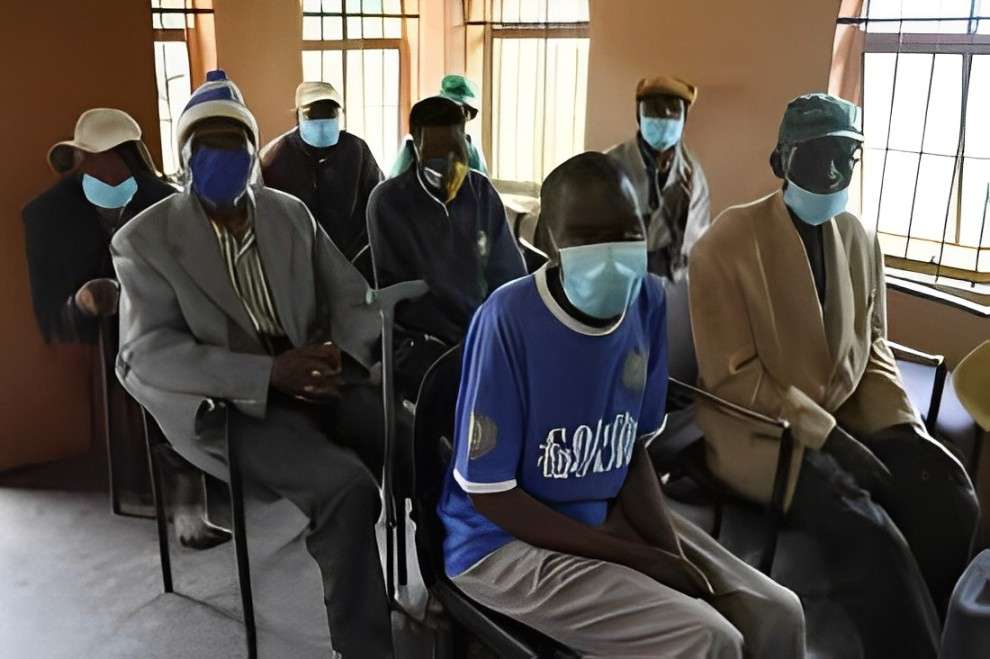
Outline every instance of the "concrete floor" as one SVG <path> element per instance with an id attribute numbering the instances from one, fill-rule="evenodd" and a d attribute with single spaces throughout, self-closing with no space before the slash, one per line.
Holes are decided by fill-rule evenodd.
<path id="1" fill-rule="evenodd" d="M 207 551 L 190 551 L 171 543 L 176 594 L 163 594 L 155 521 L 110 515 L 104 464 L 98 452 L 75 459 L 0 474 L 0 657 L 41 659 L 193 657 L 232 658 L 246 656 L 232 542 Z M 328 657 L 329 639 L 318 570 L 302 544 L 306 520 L 287 500 L 271 504 L 248 506 L 248 529 L 261 657 Z M 431 637 L 402 615 L 393 619 L 398 657 L 430 656 Z M 415 569 L 405 598 L 423 603 L 425 595 Z"/>

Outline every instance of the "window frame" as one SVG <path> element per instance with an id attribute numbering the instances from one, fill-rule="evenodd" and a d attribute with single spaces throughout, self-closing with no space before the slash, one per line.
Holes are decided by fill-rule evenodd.
<path id="1" fill-rule="evenodd" d="M 953 202 L 948 203 L 937 263 L 908 258 L 908 250 L 912 241 L 936 242 L 929 239 L 911 235 L 911 217 L 906 234 L 891 233 L 879 230 L 879 207 L 876 230 L 877 234 L 891 236 L 904 241 L 904 251 L 902 256 L 882 251 L 885 264 L 894 269 L 932 276 L 937 280 L 943 278 L 967 281 L 974 285 L 990 284 L 990 269 L 979 270 L 981 255 L 990 252 L 990 248 L 982 246 L 982 236 L 975 248 L 958 242 L 963 220 L 963 198 L 965 167 L 965 130 L 967 118 L 973 56 L 990 56 L 990 34 L 978 34 L 980 21 L 989 18 L 981 16 L 962 17 L 888 18 L 881 19 L 864 17 L 839 17 L 836 25 L 860 25 L 864 32 L 863 47 L 860 59 L 860 98 L 866 99 L 866 59 L 869 54 L 892 54 L 897 58 L 901 54 L 944 55 L 961 55 L 961 98 L 958 135 L 951 182 L 955 208 L 953 239 L 948 240 L 950 215 Z M 967 33 L 904 32 L 903 23 L 941 21 L 968 21 Z M 976 250 L 973 268 L 964 268 L 943 263 L 945 246 Z M 899 32 L 869 32 L 869 23 L 897 22 L 902 24 Z M 884 167 L 891 149 L 889 132 L 883 150 Z M 990 194 L 984 205 L 985 215 L 983 225 L 985 229 L 987 204 L 990 200 Z M 885 180 L 881 177 L 881 199 Z M 864 173 L 860 171 L 860 182 L 864 182 Z M 930 92 L 926 104 L 931 102 Z M 922 127 L 922 139 L 926 128 Z M 864 106 L 864 113 L 870 110 Z"/>
<path id="2" fill-rule="evenodd" d="M 353 12 L 347 10 L 347 0 L 340 0 L 340 11 L 307 11 L 302 7 L 300 26 L 301 45 L 300 58 L 307 52 L 321 52 L 321 78 L 323 78 L 323 66 L 322 53 L 329 51 L 340 51 L 342 63 L 342 89 L 338 90 L 344 101 L 345 108 L 350 104 L 347 98 L 348 80 L 347 51 L 394 50 L 398 52 L 398 74 L 399 78 L 398 101 L 398 121 L 396 141 L 401 151 L 403 137 L 408 131 L 408 115 L 411 104 L 413 83 L 411 76 L 414 69 L 407 40 L 403 37 L 364 37 L 356 38 L 348 37 L 348 18 L 382 18 L 384 31 L 384 20 L 388 18 L 401 19 L 403 32 L 408 21 L 415 20 L 418 27 L 421 17 L 418 1 L 415 12 L 407 11 L 407 0 L 399 0 L 399 13 L 379 12 L 365 12 L 361 2 L 361 11 Z M 321 19 L 321 35 L 322 37 L 322 18 L 341 18 L 342 39 L 307 39 L 303 37 L 306 17 Z M 384 172 L 388 171 L 391 163 L 378 163 Z"/>
<path id="3" fill-rule="evenodd" d="M 490 158 L 490 170 L 498 189 L 509 193 L 538 196 L 541 183 L 509 179 L 494 179 L 495 169 L 497 162 L 494 141 L 494 118 L 493 107 L 494 43 L 496 39 L 536 39 L 546 41 L 556 38 L 571 39 L 590 39 L 590 21 L 560 22 L 538 21 L 497 21 L 491 4 L 499 0 L 485 0 L 486 6 L 483 19 L 465 21 L 465 27 L 482 27 L 484 31 L 482 41 L 483 45 L 482 118 L 482 142 L 485 152 Z"/>
<path id="4" fill-rule="evenodd" d="M 149 4 L 152 22 L 152 46 L 156 56 L 158 52 L 159 44 L 172 43 L 182 43 L 186 45 L 188 62 L 188 31 L 191 27 L 190 22 L 196 15 L 206 15 L 213 16 L 215 12 L 212 7 L 198 7 L 190 6 L 190 0 L 185 0 L 185 7 L 166 7 L 153 5 L 153 0 Z M 176 28 L 155 27 L 155 17 L 159 17 L 159 24 L 164 25 L 163 17 L 167 15 L 181 15 L 185 18 L 183 27 Z M 178 118 L 170 116 L 165 120 L 159 113 L 158 120 L 160 133 L 163 124 L 167 123 L 169 128 L 168 137 L 171 145 L 169 151 L 175 152 L 174 135 L 174 128 Z M 181 162 L 175 172 L 166 172 L 165 153 L 165 134 L 160 134 L 159 138 L 162 143 L 161 166 L 165 176 L 173 178 L 181 174 Z M 164 100 L 167 107 L 171 108 L 171 99 L 169 93 L 168 78 L 163 85 L 165 95 Z M 187 73 L 190 80 L 190 92 L 194 90 L 192 76 L 191 61 Z M 158 83 L 156 66 L 156 97 Z M 173 157 L 178 160 L 178 153 L 172 153 Z M 159 103 L 164 99 L 157 98 Z"/>

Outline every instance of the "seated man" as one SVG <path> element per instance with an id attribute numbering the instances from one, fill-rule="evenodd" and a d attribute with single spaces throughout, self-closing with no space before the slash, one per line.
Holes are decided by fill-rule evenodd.
<path id="1" fill-rule="evenodd" d="M 379 335 L 378 315 L 363 303 L 368 287 L 315 222 L 302 202 L 289 195 L 248 183 L 256 161 L 257 125 L 235 85 L 220 71 L 212 71 L 181 113 L 177 126 L 177 143 L 189 181 L 187 189 L 148 210 L 116 234 L 111 247 L 121 284 L 121 345 L 116 372 L 126 388 L 154 415 L 172 445 L 190 461 L 221 478 L 228 476 L 223 433 L 211 433 L 208 412 L 217 400 L 229 403 L 229 439 L 238 443 L 246 486 L 262 487 L 288 499 L 311 519 L 306 545 L 320 567 L 333 646 L 346 657 L 392 657 L 389 611 L 374 528 L 380 509 L 379 491 L 371 471 L 380 468 L 382 435 L 380 392 L 362 384 L 361 369 L 370 363 L 372 347 Z"/>
<path id="2" fill-rule="evenodd" d="M 650 272 L 671 279 L 681 279 L 686 272 L 688 255 L 694 244 L 708 227 L 711 221 L 708 183 L 700 164 L 683 143 L 682 135 L 688 112 L 697 97 L 696 87 L 676 77 L 660 76 L 639 80 L 636 91 L 638 132 L 633 138 L 606 151 L 619 161 L 633 184 L 647 231 Z"/>
<path id="3" fill-rule="evenodd" d="M 397 374 L 400 390 L 407 395 L 414 392 L 433 358 L 462 339 L 472 315 L 485 298 L 502 284 L 525 274 L 522 258 L 509 231 L 502 202 L 487 177 L 468 168 L 464 131 L 465 116 L 459 105 L 444 97 L 430 97 L 415 104 L 410 114 L 410 125 L 414 137 L 415 165 L 396 178 L 389 179 L 376 188 L 369 202 L 368 229 L 377 287 L 385 287 L 403 281 L 422 279 L 430 286 L 428 295 L 397 307 L 398 337 L 405 337 L 397 356 Z M 409 342 L 424 347 L 422 353 Z"/>
<path id="4" fill-rule="evenodd" d="M 479 112 L 480 98 L 476 85 L 464 76 L 455 74 L 448 74 L 441 80 L 441 89 L 438 95 L 456 102 L 462 107 L 467 122 L 475 119 Z M 389 176 L 395 177 L 407 170 L 415 160 L 415 150 L 411 136 L 407 137 L 404 141 L 399 154 L 393 166 Z M 470 135 L 465 134 L 468 162 L 469 167 L 487 176 L 489 174 L 484 155 L 480 148 L 475 144 Z"/>
<path id="5" fill-rule="evenodd" d="M 264 185 L 290 194 L 303 201 L 314 217 L 345 257 L 352 259 L 367 245 L 366 210 L 369 194 L 382 179 L 382 173 L 367 144 L 361 138 L 338 127 L 343 108 L 339 94 L 330 84 L 323 82 L 302 82 L 296 90 L 297 127 L 273 140 L 260 153 Z"/>
<path id="6" fill-rule="evenodd" d="M 541 189 L 542 215 L 554 247 L 549 265 L 500 289 L 477 311 L 465 343 L 452 461 L 438 509 L 446 530 L 444 553 L 447 575 L 472 599 L 544 633 L 586 657 L 743 657 L 786 659 L 804 656 L 804 619 L 797 597 L 733 556 L 700 529 L 668 509 L 645 447 L 662 428 L 667 381 L 664 291 L 659 278 L 647 274 L 646 234 L 631 185 L 614 160 L 602 154 L 586 153 L 566 161 L 549 175 Z"/>
<path id="7" fill-rule="evenodd" d="M 116 311 L 118 286 L 115 280 L 109 252 L 110 239 L 117 230 L 141 211 L 175 192 L 174 188 L 156 176 L 156 172 L 141 138 L 141 129 L 130 115 L 117 109 L 97 108 L 83 112 L 77 123 L 74 140 L 58 142 L 49 151 L 49 163 L 63 178 L 24 208 L 27 253 L 35 313 L 42 334 L 46 341 L 95 341 L 97 329 L 96 316 Z"/>
<path id="8" fill-rule="evenodd" d="M 884 271 L 877 241 L 845 207 L 850 182 L 862 139 L 859 107 L 827 94 L 811 94 L 794 99 L 787 107 L 771 159 L 774 174 L 785 181 L 781 190 L 757 201 L 725 211 L 695 246 L 689 267 L 691 314 L 702 385 L 718 396 L 789 422 L 796 442 L 785 499 L 789 523 L 818 539 L 830 570 L 825 583 L 860 632 L 867 657 L 935 657 L 938 647 L 939 623 L 954 583 L 965 567 L 979 511 L 971 484 L 960 463 L 927 434 L 904 389 L 886 338 Z M 780 444 L 762 428 L 703 405 L 697 415 L 706 436 L 708 467 L 739 494 L 761 503 L 770 499 Z"/>
<path id="9" fill-rule="evenodd" d="M 115 232 L 146 208 L 175 193 L 175 188 L 158 177 L 144 142 L 140 126 L 130 115 L 118 109 L 96 108 L 84 112 L 77 121 L 74 139 L 57 143 L 48 152 L 49 165 L 64 178 L 24 207 L 25 234 L 32 298 L 39 327 L 45 342 L 96 342 L 99 324 L 98 317 L 116 315 L 119 291 L 110 256 L 110 241 Z M 122 512 L 146 511 L 152 506 L 142 411 L 116 382 L 108 382 L 106 391 L 97 391 L 94 405 L 102 404 L 104 395 L 109 413 L 110 470 Z M 175 482 L 167 490 L 173 498 L 174 522 L 181 545 L 207 549 L 229 538 L 228 532 L 205 521 L 205 495 L 201 473 L 183 460 L 174 460 L 168 472 Z M 117 348 L 116 328 L 104 336 L 106 364 L 93 360 L 93 368 L 112 370 Z"/>

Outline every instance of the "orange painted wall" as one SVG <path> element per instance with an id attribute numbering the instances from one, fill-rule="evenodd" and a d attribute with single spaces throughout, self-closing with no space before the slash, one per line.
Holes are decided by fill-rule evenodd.
<path id="1" fill-rule="evenodd" d="M 262 145 L 295 125 L 294 100 L 295 89 L 302 80 L 301 37 L 302 8 L 298 0 L 213 0 L 218 64 L 240 88 L 247 104 L 258 121 Z"/>
<path id="2" fill-rule="evenodd" d="M 943 354 L 951 368 L 978 345 L 990 338 L 990 319 L 981 317 L 967 311 L 944 305 L 899 291 L 888 290 L 888 325 L 891 338 L 898 342 L 926 352 Z"/>
<path id="3" fill-rule="evenodd" d="M 145 130 L 145 139 L 156 160 L 160 160 L 150 11 L 149 3 L 130 0 L 104 0 L 84 3 L 71 0 L 55 0 L 48 2 L 6 2 L 0 36 L 0 61 L 5 62 L 0 78 L 4 98 L 0 106 L 0 125 L 4 126 L 4 157 L 0 164 L 0 307 L 4 310 L 0 333 L 0 469 L 58 458 L 86 450 L 90 444 L 89 379 L 89 351 L 75 347 L 50 347 L 42 343 L 31 308 L 21 215 L 23 205 L 56 181 L 44 158 L 48 148 L 58 140 L 71 137 L 77 116 L 86 109 L 99 106 L 119 107 L 133 115 Z"/>

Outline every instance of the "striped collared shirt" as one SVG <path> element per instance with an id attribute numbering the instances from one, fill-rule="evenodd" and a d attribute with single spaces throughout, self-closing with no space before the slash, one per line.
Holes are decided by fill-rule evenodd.
<path id="1" fill-rule="evenodd" d="M 264 270 L 255 235 L 253 217 L 253 207 L 249 211 L 249 225 L 240 240 L 223 226 L 211 220 L 211 224 L 217 237 L 228 275 L 256 330 L 263 337 L 284 337 L 285 332 L 278 317 L 271 291 Z"/>

